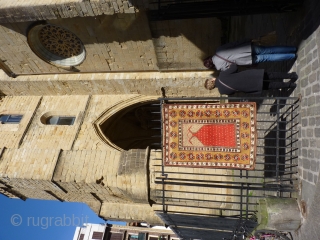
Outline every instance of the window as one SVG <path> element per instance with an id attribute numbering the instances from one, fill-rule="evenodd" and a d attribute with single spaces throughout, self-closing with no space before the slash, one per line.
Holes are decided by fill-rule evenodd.
<path id="1" fill-rule="evenodd" d="M 123 233 L 119 233 L 111 232 L 110 233 L 107 239 L 110 240 L 123 240 Z"/>
<path id="2" fill-rule="evenodd" d="M 166 240 L 167 238 L 167 236 L 161 235 L 159 236 L 149 236 L 149 240 Z"/>
<path id="3" fill-rule="evenodd" d="M 49 125 L 73 125 L 75 120 L 75 117 L 69 117 L 65 116 L 67 117 L 57 116 L 51 116 L 46 119 L 46 124 Z"/>
<path id="4" fill-rule="evenodd" d="M 102 240 L 103 236 L 103 232 L 93 232 L 92 239 Z"/>
<path id="5" fill-rule="evenodd" d="M 23 116 L 24 115 L 0 115 L 0 122 L 3 124 L 19 124 Z"/>
<path id="6" fill-rule="evenodd" d="M 128 238 L 128 240 L 138 240 L 138 234 L 130 234 Z"/>
<path id="7" fill-rule="evenodd" d="M 75 34 L 64 28 L 59 26 L 48 24 L 38 24 L 33 27 L 29 30 L 27 38 L 30 47 L 36 55 L 42 59 L 50 64 L 54 65 L 58 67 L 68 67 L 75 66 L 79 65 L 85 60 L 86 54 L 85 48 L 82 42 Z"/>

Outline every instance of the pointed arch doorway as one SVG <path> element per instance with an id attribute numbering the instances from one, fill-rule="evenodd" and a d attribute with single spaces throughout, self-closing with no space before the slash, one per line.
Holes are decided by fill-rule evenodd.
<path id="1" fill-rule="evenodd" d="M 159 101 L 156 97 L 136 96 L 136 97 L 123 101 L 112 107 L 104 111 L 93 124 L 95 130 L 100 139 L 108 145 L 118 150 L 143 149 L 149 147 L 153 149 L 159 149 L 161 146 L 161 122 L 160 105 Z"/>

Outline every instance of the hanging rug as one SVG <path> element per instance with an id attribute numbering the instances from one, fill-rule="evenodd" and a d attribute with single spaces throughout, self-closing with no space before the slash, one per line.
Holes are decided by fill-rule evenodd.
<path id="1" fill-rule="evenodd" d="M 256 146 L 256 104 L 253 101 L 244 103 L 205 104 L 162 104 L 163 124 L 163 154 L 165 166 L 190 167 L 219 168 L 243 169 L 250 170 L 254 169 L 255 164 Z"/>

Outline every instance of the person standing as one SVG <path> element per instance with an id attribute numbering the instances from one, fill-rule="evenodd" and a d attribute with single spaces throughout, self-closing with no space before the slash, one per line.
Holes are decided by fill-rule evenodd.
<path id="1" fill-rule="evenodd" d="M 243 92 L 247 93 L 258 94 L 262 92 L 262 90 L 275 89 L 291 88 L 295 88 L 297 84 L 293 83 L 298 79 L 298 75 L 294 72 L 290 73 L 278 72 L 267 72 L 263 69 L 252 69 L 239 72 L 236 64 L 231 64 L 229 68 L 225 71 L 221 71 L 217 78 L 211 78 L 206 80 L 204 85 L 206 89 L 211 90 L 217 87 L 221 95 L 222 94 L 230 95 L 239 92 Z M 284 82 L 272 81 L 274 80 L 278 80 L 290 79 L 292 80 L 288 82 Z"/>
<path id="2" fill-rule="evenodd" d="M 250 40 L 241 41 L 230 43 L 223 45 L 217 48 L 215 55 L 207 58 L 203 61 L 205 67 L 211 69 L 209 68 L 214 68 L 218 70 L 225 71 L 231 64 L 244 65 L 250 65 L 259 63 L 264 62 L 269 62 L 290 60 L 296 58 L 296 54 L 297 48 L 293 46 L 263 46 L 257 45 Z"/>

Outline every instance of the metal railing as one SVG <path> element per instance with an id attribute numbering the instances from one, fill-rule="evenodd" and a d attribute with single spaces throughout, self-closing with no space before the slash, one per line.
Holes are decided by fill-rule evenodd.
<path id="1" fill-rule="evenodd" d="M 196 232 L 199 239 L 221 239 L 229 236 L 239 219 L 248 219 L 256 212 L 258 200 L 266 197 L 295 198 L 298 184 L 297 168 L 298 164 L 297 154 L 298 130 L 298 119 L 299 99 L 292 97 L 247 97 L 245 98 L 230 97 L 226 98 L 160 98 L 161 105 L 166 102 L 192 102 L 199 101 L 208 102 L 217 101 L 240 102 L 257 102 L 257 146 L 256 165 L 254 170 L 228 170 L 226 174 L 221 175 L 216 173 L 211 174 L 198 172 L 199 173 L 181 172 L 182 167 L 177 171 L 168 171 L 162 162 L 161 171 L 156 173 L 156 184 L 162 184 L 162 193 L 157 196 L 158 204 L 162 205 L 162 212 L 158 212 L 158 216 L 162 218 L 181 237 L 185 239 L 192 238 Z M 204 190 L 202 192 L 174 190 L 173 186 L 197 187 Z M 211 209 L 213 213 L 207 214 L 201 213 L 195 214 L 194 209 Z M 209 188 L 224 189 L 226 193 L 210 193 Z M 193 209 L 192 211 L 173 211 L 173 206 Z M 197 197 L 214 194 L 217 200 L 211 200 L 205 197 Z M 190 179 L 191 174 L 199 177 Z M 225 180 L 218 180 L 221 176 Z M 187 199 L 186 195 L 193 196 Z M 213 233 L 217 238 L 212 238 Z M 219 201 L 219 196 L 223 198 Z"/>

